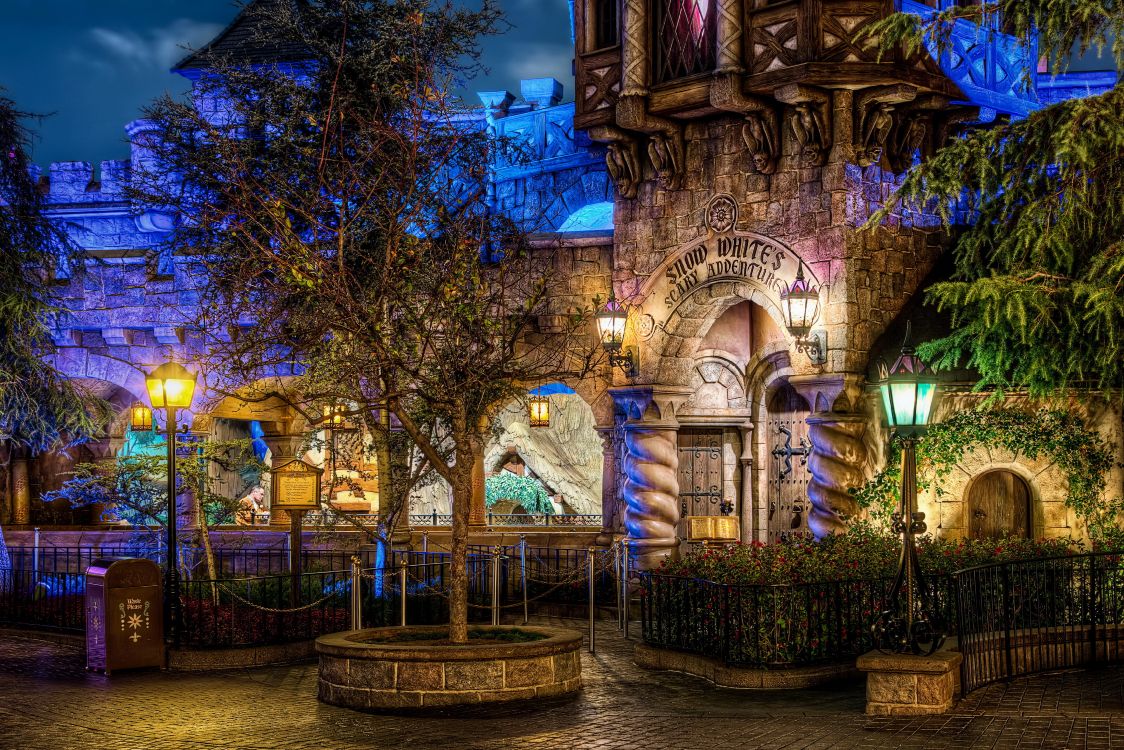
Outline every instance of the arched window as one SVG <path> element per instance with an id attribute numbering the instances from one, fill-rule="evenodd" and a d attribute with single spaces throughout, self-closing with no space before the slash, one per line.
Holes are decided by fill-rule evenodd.
<path id="1" fill-rule="evenodd" d="M 654 40 L 653 77 L 657 83 L 711 71 L 715 67 L 716 19 L 715 0 L 656 0 L 654 4 L 655 14 L 653 21 Z"/>

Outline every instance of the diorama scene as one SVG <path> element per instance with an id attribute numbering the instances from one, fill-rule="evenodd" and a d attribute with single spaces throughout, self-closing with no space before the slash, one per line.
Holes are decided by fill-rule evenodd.
<path id="1" fill-rule="evenodd" d="M 227 0 L 22 3 L 0 25 L 0 669 L 0 747 L 39 748 L 709 748 L 724 740 L 746 748 L 1124 748 L 1124 126 L 1124 10 L 1108 1 L 782 0 Z"/>

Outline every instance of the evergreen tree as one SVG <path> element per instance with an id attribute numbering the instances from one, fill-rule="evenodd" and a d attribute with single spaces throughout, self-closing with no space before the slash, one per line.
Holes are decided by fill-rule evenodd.
<path id="1" fill-rule="evenodd" d="M 72 265 L 74 249 L 65 233 L 45 216 L 45 198 L 31 174 L 28 152 L 31 134 L 25 123 L 27 118 L 10 99 L 0 96 L 0 440 L 20 449 L 39 451 L 94 434 L 108 417 L 104 403 L 80 391 L 71 381 L 59 374 L 48 359 L 55 349 L 50 334 L 52 321 L 61 313 L 51 276 L 60 268 Z"/>
<path id="2" fill-rule="evenodd" d="M 980 372 L 979 388 L 1027 389 L 1033 397 L 1059 393 L 1076 386 L 1119 391 L 1124 385 L 1124 91 L 1119 83 L 1105 94 L 1048 105 L 1020 120 L 1001 121 L 952 141 L 907 174 L 896 197 L 908 204 L 932 204 L 955 235 L 955 276 L 926 290 L 927 300 L 952 313 L 952 335 L 922 346 L 921 353 L 943 369 L 965 364 Z M 950 8 L 926 18 L 901 13 L 887 18 L 876 30 L 885 46 L 902 43 L 913 50 L 924 44 L 937 51 L 947 48 L 954 21 L 964 18 L 980 25 L 982 35 L 1000 28 L 1028 43 L 1037 37 L 1040 52 L 1049 58 L 1054 74 L 1063 71 L 1071 54 L 1108 48 L 1118 71 L 1124 70 L 1124 8 L 1113 0 L 1001 0 L 980 5 Z M 889 207 L 871 219 L 878 222 L 889 213 Z"/>

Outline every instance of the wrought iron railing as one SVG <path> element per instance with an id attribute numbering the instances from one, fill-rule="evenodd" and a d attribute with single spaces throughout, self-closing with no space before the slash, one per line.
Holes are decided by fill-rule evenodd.
<path id="1" fill-rule="evenodd" d="M 643 640 L 650 645 L 690 652 L 721 661 L 726 666 L 784 668 L 853 659 L 873 647 L 869 626 L 884 608 L 892 578 L 775 585 L 741 585 L 643 572 L 640 576 L 641 613 Z M 935 616 L 950 623 L 956 620 L 948 608 L 955 602 L 949 577 L 930 578 L 938 610 Z"/>
<path id="2" fill-rule="evenodd" d="M 294 597 L 293 576 L 281 575 L 236 579 L 182 581 L 180 592 L 183 626 L 180 639 L 181 645 L 190 648 L 205 648 L 255 646 L 309 640 L 324 634 L 349 629 L 349 599 L 351 580 L 349 570 L 306 573 L 299 576 L 298 596 Z"/>
<path id="3" fill-rule="evenodd" d="M 485 516 L 488 526 L 517 526 L 568 527 L 593 528 L 602 526 L 603 518 L 601 514 L 500 513 L 489 513 Z M 435 512 L 428 514 L 410 514 L 410 525 L 416 527 L 439 526 L 450 526 L 452 522 L 452 514 L 439 514 Z"/>
<path id="4" fill-rule="evenodd" d="M 26 626 L 54 630 L 80 631 L 85 628 L 84 609 L 85 582 L 84 575 L 61 572 L 38 572 L 16 568 L 0 569 L 0 624 Z"/>
<path id="5" fill-rule="evenodd" d="M 966 569 L 955 574 L 958 584 L 959 648 L 964 658 L 961 670 L 962 690 L 964 694 L 989 683 L 1038 672 L 1124 660 L 1124 555 L 1117 553 L 1092 553 L 1081 555 L 1001 563 Z"/>

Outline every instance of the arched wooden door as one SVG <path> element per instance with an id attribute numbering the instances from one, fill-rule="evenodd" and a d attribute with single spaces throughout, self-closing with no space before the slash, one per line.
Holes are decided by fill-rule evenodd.
<path id="1" fill-rule="evenodd" d="M 784 384 L 771 395 L 767 403 L 766 438 L 767 460 L 767 520 L 768 542 L 772 543 L 796 537 L 807 537 L 811 535 L 808 526 L 809 501 L 807 491 L 810 475 L 807 468 L 807 459 L 811 451 L 806 420 L 810 411 L 807 403 L 791 386 Z"/>
<path id="2" fill-rule="evenodd" d="M 1032 530 L 1029 487 L 1021 477 L 1008 470 L 993 470 L 982 475 L 974 481 L 968 493 L 969 536 L 973 539 L 993 539 L 1006 535 L 1029 538 Z"/>

